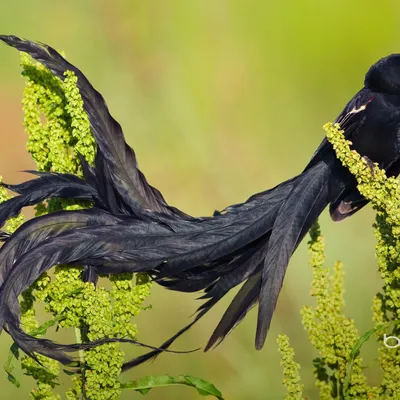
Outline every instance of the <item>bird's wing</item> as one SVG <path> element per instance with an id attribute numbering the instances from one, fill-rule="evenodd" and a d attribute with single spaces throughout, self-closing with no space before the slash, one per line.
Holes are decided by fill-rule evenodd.
<path id="1" fill-rule="evenodd" d="M 374 95 L 369 89 L 363 88 L 349 102 L 341 113 L 336 119 L 335 122 L 339 124 L 344 131 L 345 139 L 351 140 L 352 135 L 357 132 L 364 122 L 365 120 L 365 111 L 368 105 L 373 99 Z M 313 155 L 310 161 L 304 171 L 306 171 L 315 165 L 324 158 L 327 153 L 332 150 L 332 145 L 325 137 Z"/>

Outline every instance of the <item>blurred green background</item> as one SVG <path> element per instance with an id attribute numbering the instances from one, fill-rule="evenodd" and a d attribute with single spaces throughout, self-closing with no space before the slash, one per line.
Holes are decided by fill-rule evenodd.
<path id="1" fill-rule="evenodd" d="M 230 204 L 243 201 L 252 194 L 272 186 L 300 172 L 323 137 L 322 124 L 333 120 L 363 83 L 363 77 L 369 66 L 381 57 L 400 50 L 399 1 L 346 1 L 290 0 L 283 2 L 231 0 L 113 0 L 71 0 L 67 2 L 15 0 L 3 3 L 0 18 L 1 32 L 44 42 L 65 51 L 69 59 L 81 69 L 106 99 L 113 115 L 123 126 L 127 140 L 137 152 L 141 168 L 152 184 L 160 189 L 170 203 L 194 215 L 207 215 Z M 290 335 L 309 399 L 318 399 L 313 384 L 311 360 L 315 354 L 302 327 L 299 315 L 300 305 L 313 303 L 309 295 L 310 275 L 306 246 L 303 242 L 292 259 L 265 348 L 259 352 L 254 351 L 255 312 L 251 313 L 220 347 L 208 353 L 199 352 L 188 355 L 163 355 L 155 361 L 124 374 L 126 380 L 150 374 L 193 374 L 212 381 L 228 399 L 282 399 L 284 395 L 276 338 L 281 331 Z M 374 254 L 373 213 L 367 208 L 344 223 L 332 224 L 325 212 L 320 221 L 327 242 L 328 264 L 340 259 L 345 263 L 346 313 L 356 320 L 361 333 L 371 328 L 371 299 L 380 286 Z M 19 56 L 14 50 L 0 45 L 0 171 L 6 182 L 19 182 L 27 177 L 18 171 L 34 167 L 26 151 L 20 103 L 23 81 L 19 75 Z M 173 293 L 154 286 L 153 307 L 139 318 L 140 340 L 157 345 L 188 322 L 197 305 L 193 296 Z M 232 294 L 173 347 L 188 350 L 204 345 L 230 299 Z M 23 379 L 20 390 L 7 383 L 6 373 L 0 371 L 1 398 L 25 399 L 32 383 L 28 377 Z M 148 399 L 198 399 L 199 395 L 189 388 L 167 388 L 150 391 Z M 6 361 L 9 339 L 4 332 L 1 338 L 1 360 Z M 367 345 L 365 353 L 366 363 L 376 357 L 374 346 Z M 372 369 L 368 376 L 371 383 L 378 382 L 379 374 Z M 140 398 L 140 394 L 129 392 L 122 399 Z M 74 337 L 64 333 L 58 340 L 71 341 Z M 130 348 L 131 356 L 140 350 Z"/>

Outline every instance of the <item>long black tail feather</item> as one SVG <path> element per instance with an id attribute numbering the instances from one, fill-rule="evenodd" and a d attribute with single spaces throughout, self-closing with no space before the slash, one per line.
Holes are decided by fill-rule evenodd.
<path id="1" fill-rule="evenodd" d="M 269 242 L 267 256 L 264 263 L 259 301 L 259 309 L 255 344 L 258 350 L 263 347 L 276 305 L 290 258 L 305 234 L 310 230 L 312 224 L 329 203 L 328 196 L 328 181 L 330 170 L 329 166 L 324 163 L 320 162 L 302 174 L 280 210 L 275 222 Z"/>
<path id="2" fill-rule="evenodd" d="M 250 277 L 241 288 L 232 301 L 230 305 L 225 312 L 221 320 L 209 340 L 205 348 L 205 351 L 209 350 L 212 346 L 217 345 L 238 325 L 252 307 L 254 307 L 258 299 L 261 286 L 261 280 L 260 273 L 258 272 Z"/>
<path id="3" fill-rule="evenodd" d="M 124 338 L 105 338 L 90 342 L 71 344 L 62 344 L 46 339 L 32 336 L 26 333 L 11 319 L 7 327 L 8 332 L 20 349 L 40 363 L 35 353 L 38 353 L 56 360 L 66 365 L 78 360 L 76 359 L 78 358 L 69 356 L 67 353 L 90 349 L 106 343 L 127 343 L 136 345 L 148 349 L 152 349 L 152 352 L 168 352 L 178 354 L 186 354 L 199 350 L 178 351 L 155 347 L 155 346 L 148 345 L 136 340 Z"/>
<path id="4" fill-rule="evenodd" d="M 26 253 L 39 246 L 40 248 L 41 243 L 51 237 L 54 238 L 67 231 L 73 229 L 78 229 L 83 227 L 100 226 L 115 224 L 124 220 L 123 216 L 114 216 L 106 212 L 93 208 L 93 209 L 77 211 L 61 211 L 42 216 L 26 222 L 10 237 L 2 247 L 0 251 L 0 288 L 11 269 L 15 265 L 15 261 Z"/>
<path id="5" fill-rule="evenodd" d="M 62 198 L 76 199 L 93 201 L 96 206 L 103 208 L 105 207 L 96 190 L 83 180 L 71 174 L 63 174 L 32 171 L 27 171 L 40 177 L 17 185 L 11 185 L 4 183 L 1 185 L 20 195 L 12 198 L 0 204 L 0 227 L 4 224 L 6 220 L 19 214 L 22 208 L 28 206 L 35 205 L 47 199 L 55 197 Z"/>
<path id="6" fill-rule="evenodd" d="M 184 213 L 167 205 L 160 192 L 149 184 L 137 165 L 136 155 L 131 147 L 127 145 L 120 125 L 110 114 L 107 106 L 101 94 L 96 91 L 81 71 L 66 60 L 55 50 L 47 45 L 21 39 L 15 36 L 9 36 L 1 35 L 0 39 L 6 44 L 30 55 L 50 70 L 54 75 L 63 80 L 65 78 L 64 73 L 68 70 L 74 72 L 78 79 L 77 85 L 84 102 L 84 108 L 88 115 L 96 142 L 109 169 L 110 177 L 115 189 L 123 199 L 131 208 L 133 212 L 137 212 L 138 205 L 156 211 L 183 216 L 187 216 Z"/>

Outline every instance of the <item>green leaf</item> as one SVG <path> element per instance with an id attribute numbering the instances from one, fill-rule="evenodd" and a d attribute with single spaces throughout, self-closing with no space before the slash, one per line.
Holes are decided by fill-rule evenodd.
<path id="1" fill-rule="evenodd" d="M 4 366 L 4 370 L 6 371 L 8 380 L 14 385 L 18 388 L 20 387 L 20 384 L 16 377 L 13 374 L 15 367 L 13 363 L 14 358 L 18 359 L 19 357 L 19 348 L 14 342 L 10 347 L 9 353 L 7 361 Z"/>
<path id="2" fill-rule="evenodd" d="M 177 385 L 186 385 L 195 388 L 201 396 L 213 396 L 220 400 L 223 400 L 222 393 L 211 383 L 199 378 L 187 375 L 183 375 L 176 377 L 174 377 L 167 375 L 161 376 L 150 376 L 121 384 L 121 389 L 132 389 L 137 391 L 144 395 L 148 393 L 152 388 Z"/>
<path id="3" fill-rule="evenodd" d="M 184 375 L 185 379 L 190 382 L 191 385 L 197 389 L 201 396 L 213 395 L 219 399 L 222 399 L 222 393 L 211 383 L 200 378 L 187 375 Z"/>
<path id="4" fill-rule="evenodd" d="M 13 363 L 14 358 L 19 359 L 19 348 L 16 343 L 13 343 L 10 348 L 9 355 L 7 361 L 4 366 L 4 370 L 6 371 L 9 381 L 17 387 L 19 388 L 20 384 L 19 382 L 13 373 L 15 367 Z M 48 321 L 32 331 L 29 332 L 29 335 L 34 336 L 40 335 L 46 333 L 48 328 L 55 325 L 59 321 L 65 317 L 59 316 L 49 321 Z"/>
<path id="5" fill-rule="evenodd" d="M 29 335 L 34 336 L 42 335 L 46 333 L 48 328 L 55 325 L 58 322 L 64 318 L 66 318 L 63 316 L 58 316 L 53 319 L 41 325 L 37 328 L 29 332 Z"/>
<path id="6" fill-rule="evenodd" d="M 383 325 L 379 326 L 364 333 L 358 340 L 353 347 L 346 367 L 346 374 L 345 379 L 343 385 L 343 391 L 345 398 L 347 398 L 347 394 L 350 384 L 351 378 L 354 362 L 360 351 L 362 345 L 375 333 L 380 330 L 384 330 L 396 325 L 400 325 L 400 320 L 396 320 Z"/>
<path id="7" fill-rule="evenodd" d="M 71 376 L 73 376 L 77 374 L 78 373 L 77 371 L 73 372 L 75 371 L 66 370 L 68 369 L 63 369 L 63 371 L 66 375 Z"/>

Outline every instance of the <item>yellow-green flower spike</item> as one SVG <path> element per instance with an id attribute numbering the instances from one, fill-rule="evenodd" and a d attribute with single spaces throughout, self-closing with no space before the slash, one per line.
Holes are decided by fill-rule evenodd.
<path id="1" fill-rule="evenodd" d="M 22 321 L 25 331 L 29 332 L 38 326 L 35 316 L 34 305 L 35 301 L 44 302 L 46 311 L 54 318 L 59 318 L 59 327 L 72 327 L 79 331 L 79 338 L 86 341 L 100 339 L 104 337 L 128 337 L 134 339 L 137 334 L 137 326 L 131 320 L 144 308 L 143 304 L 150 291 L 151 282 L 146 274 L 138 274 L 134 285 L 134 274 L 122 274 L 111 278 L 111 290 L 82 281 L 82 267 L 57 266 L 52 276 L 45 274 L 24 294 L 21 305 L 23 310 Z M 77 78 L 72 71 L 66 71 L 64 80 L 58 79 L 49 71 L 26 54 L 21 53 L 22 74 L 26 81 L 22 103 L 24 114 L 24 126 L 28 136 L 27 147 L 36 163 L 38 170 L 75 174 L 82 177 L 82 170 L 77 155 L 81 154 L 91 165 L 94 161 L 96 148 L 90 125 L 77 84 Z M 124 354 L 117 343 L 111 343 L 81 353 L 84 358 L 84 367 L 81 374 L 73 377 L 73 387 L 65 394 L 69 400 L 81 398 L 83 394 L 88 399 L 118 399 L 121 391 L 118 379 L 124 359 Z M 51 393 L 59 371 L 58 363 L 39 356 L 50 375 L 43 374 L 44 368 L 28 357 L 23 358 L 23 367 L 37 382 L 37 386 L 31 393 L 32 399 L 59 399 Z M 90 204 L 69 199 L 53 199 L 36 207 L 36 216 L 63 209 L 68 210 L 87 208 Z M 17 217 L 8 221 L 8 230 L 12 233 L 22 222 L 22 217 Z M 7 199 L 7 192 L 0 186 L 0 202 Z"/>
<path id="2" fill-rule="evenodd" d="M 311 295 L 316 298 L 316 307 L 305 306 L 301 311 L 303 324 L 308 333 L 310 341 L 320 356 L 314 360 L 314 372 L 317 386 L 320 391 L 320 398 L 326 400 L 333 398 L 342 398 L 344 394 L 344 386 L 347 373 L 347 365 L 351 357 L 351 352 L 359 337 L 354 321 L 343 314 L 344 301 L 343 296 L 343 263 L 337 262 L 334 266 L 332 271 L 324 266 L 325 254 L 324 240 L 321 235 L 319 226 L 316 221 L 310 232 L 309 251 L 311 256 L 310 260 L 313 276 Z M 351 380 L 346 395 L 350 398 L 371 398 L 377 389 L 368 387 L 362 368 L 362 360 L 358 355 L 353 362 Z"/>
<path id="3" fill-rule="evenodd" d="M 304 385 L 300 383 L 301 381 L 299 373 L 300 365 L 294 361 L 294 349 L 290 346 L 289 339 L 287 335 L 282 334 L 278 336 L 277 341 L 280 353 L 281 353 L 281 364 L 283 368 L 283 384 L 287 391 L 285 398 L 285 400 L 299 400 L 303 398 L 302 394 L 303 394 Z"/>
<path id="4" fill-rule="evenodd" d="M 400 270 L 399 265 L 400 243 L 400 189 L 397 179 L 393 177 L 387 178 L 385 171 L 379 168 L 376 163 L 373 171 L 356 151 L 350 149 L 351 143 L 344 138 L 344 133 L 338 124 L 326 124 L 324 128 L 327 133 L 327 138 L 332 144 L 339 159 L 350 171 L 356 177 L 360 193 L 371 202 L 372 206 L 377 212 L 374 232 L 377 240 L 376 251 L 380 273 L 383 280 L 383 290 L 374 298 L 372 307 L 377 339 L 381 344 L 380 351 L 380 364 L 383 374 L 381 385 L 384 395 L 393 398 L 400 393 L 400 348 L 388 348 L 383 341 L 383 335 L 400 337 Z M 390 327 L 383 331 L 379 328 L 384 324 Z"/>

